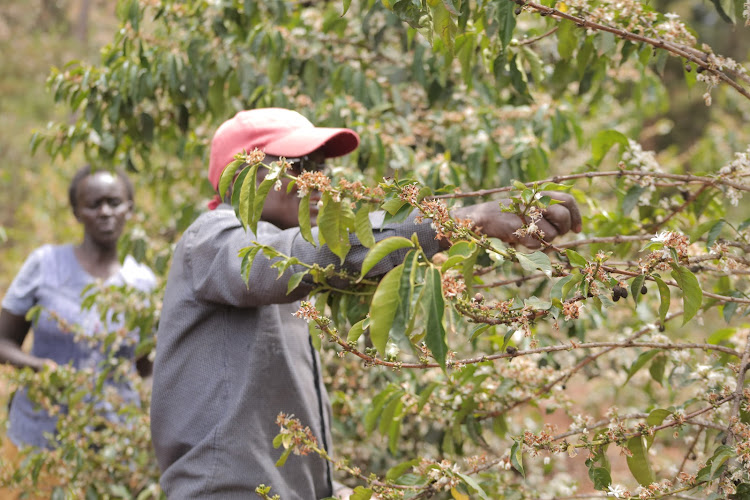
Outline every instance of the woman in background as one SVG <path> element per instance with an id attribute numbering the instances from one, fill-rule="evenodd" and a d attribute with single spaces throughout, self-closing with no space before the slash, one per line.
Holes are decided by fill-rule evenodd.
<path id="1" fill-rule="evenodd" d="M 73 325 L 87 336 L 95 336 L 112 328 L 110 322 L 101 322 L 101 313 L 94 308 L 82 309 L 82 291 L 93 283 L 116 286 L 129 285 L 145 292 L 154 288 L 155 278 L 150 269 L 127 256 L 122 263 L 118 257 L 117 244 L 127 221 L 132 215 L 134 190 L 130 181 L 121 170 L 114 173 L 85 166 L 75 174 L 69 188 L 69 199 L 75 218 L 83 227 L 83 240 L 77 245 L 45 245 L 32 252 L 23 265 L 4 296 L 0 313 L 0 362 L 39 371 L 47 366 L 53 369 L 58 365 L 72 364 L 74 368 L 95 368 L 106 356 L 94 343 L 76 340 L 64 325 Z M 57 419 L 30 401 L 25 390 L 20 389 L 10 403 L 8 437 L 15 447 L 51 448 L 55 444 L 47 436 L 54 436 Z M 33 324 L 34 336 L 30 353 L 24 352 L 21 347 L 32 325 L 25 315 L 33 306 L 40 306 L 41 312 Z M 138 393 L 128 384 L 117 383 L 117 391 L 125 402 L 138 402 Z M 120 348 L 117 355 L 129 358 L 135 367 L 135 345 Z M 8 443 L 4 443 L 5 458 L 18 451 Z"/>

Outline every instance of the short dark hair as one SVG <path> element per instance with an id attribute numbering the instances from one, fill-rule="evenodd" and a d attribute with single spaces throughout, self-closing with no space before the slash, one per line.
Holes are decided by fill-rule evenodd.
<path id="1" fill-rule="evenodd" d="M 99 171 L 107 171 L 105 170 L 94 170 L 90 164 L 86 164 L 77 170 L 70 183 L 68 191 L 69 201 L 70 205 L 75 213 L 78 187 L 83 179 Z M 131 181 L 122 169 L 118 168 L 113 171 L 123 183 L 126 189 L 128 200 L 132 202 L 134 201 L 134 187 Z"/>

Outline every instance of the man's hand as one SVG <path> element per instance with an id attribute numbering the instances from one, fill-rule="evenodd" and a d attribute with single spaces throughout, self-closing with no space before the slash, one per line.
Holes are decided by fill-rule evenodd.
<path id="1" fill-rule="evenodd" d="M 520 244 L 530 249 L 539 249 L 542 244 L 538 237 L 531 235 L 517 236 L 516 231 L 531 221 L 524 221 L 517 214 L 501 211 L 500 202 L 507 206 L 511 203 L 507 200 L 495 201 L 459 208 L 451 211 L 453 218 L 468 219 L 474 222 L 477 231 L 491 237 L 497 238 L 507 243 Z M 544 241 L 549 242 L 558 236 L 566 233 L 571 230 L 577 233 L 582 230 L 582 221 L 580 211 L 572 196 L 566 193 L 554 191 L 547 191 L 541 193 L 563 203 L 552 204 L 543 213 L 543 217 L 534 223 L 544 234 Z"/>
<path id="2" fill-rule="evenodd" d="M 333 496 L 340 500 L 349 500 L 354 491 L 350 488 L 336 481 L 333 481 Z"/>

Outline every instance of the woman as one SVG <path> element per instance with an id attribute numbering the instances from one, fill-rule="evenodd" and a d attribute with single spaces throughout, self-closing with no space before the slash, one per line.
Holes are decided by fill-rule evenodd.
<path id="1" fill-rule="evenodd" d="M 69 198 L 75 217 L 83 227 L 83 239 L 79 245 L 44 245 L 29 256 L 4 296 L 0 313 L 0 362 L 36 370 L 71 363 L 74 368 L 95 368 L 106 356 L 94 343 L 76 341 L 64 325 L 74 325 L 88 336 L 96 336 L 117 326 L 111 321 L 102 324 L 100 313 L 93 308 L 81 310 L 82 293 L 87 286 L 97 282 L 114 286 L 129 285 L 146 292 L 154 287 L 155 278 L 152 272 L 129 256 L 121 264 L 118 258 L 117 243 L 133 210 L 133 186 L 123 172 L 112 173 L 105 170 L 92 171 L 91 166 L 85 166 L 76 173 L 69 187 Z M 47 437 L 55 434 L 56 418 L 32 403 L 23 389 L 16 392 L 10 405 L 8 436 L 17 447 L 28 446 L 50 448 L 54 445 Z M 26 318 L 26 312 L 38 305 L 42 311 L 34 322 L 34 337 L 30 354 L 20 349 L 32 324 Z M 117 383 L 117 390 L 125 402 L 138 402 L 138 395 L 129 385 Z M 117 353 L 134 361 L 133 346 Z"/>

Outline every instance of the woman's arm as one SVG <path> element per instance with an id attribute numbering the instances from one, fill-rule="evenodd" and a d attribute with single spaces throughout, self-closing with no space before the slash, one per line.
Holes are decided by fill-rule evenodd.
<path id="1" fill-rule="evenodd" d="M 11 313 L 3 308 L 0 312 L 0 362 L 12 365 L 18 367 L 29 367 L 36 371 L 41 370 L 43 366 L 47 365 L 54 366 L 54 361 L 47 359 L 39 358 L 23 351 L 21 347 L 26 336 L 30 328 L 31 324 L 25 317 Z"/>

